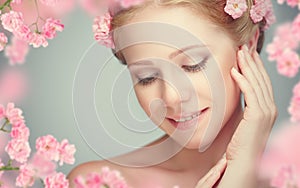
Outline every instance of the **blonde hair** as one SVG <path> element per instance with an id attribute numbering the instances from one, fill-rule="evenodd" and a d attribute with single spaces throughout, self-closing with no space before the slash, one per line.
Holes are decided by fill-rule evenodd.
<path id="1" fill-rule="evenodd" d="M 239 46 L 248 42 L 255 33 L 258 28 L 259 28 L 260 33 L 257 45 L 257 52 L 260 53 L 263 46 L 264 38 L 264 28 L 266 23 L 264 19 L 260 22 L 256 24 L 253 23 L 250 17 L 250 8 L 253 4 L 253 0 L 246 0 L 248 7 L 247 11 L 238 19 L 234 19 L 223 10 L 226 4 L 226 0 L 147 0 L 147 1 L 137 6 L 131 7 L 128 9 L 123 9 L 113 13 L 113 18 L 111 23 L 112 29 L 119 27 L 127 23 L 133 17 L 144 8 L 150 5 L 165 6 L 183 6 L 189 8 L 194 12 L 205 16 L 212 22 L 218 26 L 231 37 L 232 40 Z M 118 51 L 115 55 L 125 64 L 124 59 Z"/>

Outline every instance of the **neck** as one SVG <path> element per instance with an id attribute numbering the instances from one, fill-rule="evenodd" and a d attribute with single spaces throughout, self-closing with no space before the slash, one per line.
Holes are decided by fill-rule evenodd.
<path id="1" fill-rule="evenodd" d="M 231 119 L 226 123 L 211 146 L 204 152 L 199 152 L 198 149 L 191 149 L 183 148 L 179 153 L 175 155 L 172 159 L 173 160 L 172 165 L 168 166 L 169 170 L 184 171 L 195 171 L 195 169 L 198 173 L 205 173 L 213 166 L 217 163 L 217 162 L 223 155 L 226 151 L 228 145 L 239 123 L 243 117 L 243 110 L 241 104 L 239 104 L 234 112 Z"/>

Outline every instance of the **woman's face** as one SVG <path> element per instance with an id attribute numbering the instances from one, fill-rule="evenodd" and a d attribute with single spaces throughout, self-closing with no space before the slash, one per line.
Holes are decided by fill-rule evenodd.
<path id="1" fill-rule="evenodd" d="M 139 102 L 141 106 L 154 123 L 160 127 L 163 131 L 185 147 L 204 150 L 210 145 L 227 122 L 235 118 L 234 114 L 240 99 L 240 91 L 230 74 L 231 67 L 237 67 L 236 58 L 237 47 L 228 35 L 223 32 L 205 18 L 194 13 L 189 8 L 169 7 L 148 7 L 135 16 L 125 25 L 139 23 L 157 23 L 161 24 L 165 23 L 170 30 L 162 29 L 162 27 L 150 27 L 146 29 L 148 31 L 145 37 L 149 36 L 149 40 L 145 39 L 147 42 L 131 45 L 121 50 L 127 63 L 134 85 L 134 89 Z M 169 45 L 165 42 L 151 41 L 158 32 L 162 40 L 169 38 L 175 44 Z M 128 34 L 132 40 L 136 42 L 135 37 L 141 34 L 141 30 L 132 30 Z M 188 34 L 187 38 L 178 34 L 177 29 L 183 31 Z M 190 40 L 190 36 L 196 37 L 198 40 Z M 174 47 L 177 41 L 180 48 Z"/>

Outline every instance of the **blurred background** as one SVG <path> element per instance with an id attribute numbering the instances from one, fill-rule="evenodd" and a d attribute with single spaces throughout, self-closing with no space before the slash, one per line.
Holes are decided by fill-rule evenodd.
<path id="1" fill-rule="evenodd" d="M 88 135 L 82 135 L 81 130 L 85 125 L 78 125 L 74 113 L 74 106 L 72 100 L 74 81 L 78 78 L 76 72 L 78 68 L 93 61 L 102 65 L 102 59 L 108 60 L 112 67 L 106 67 L 109 71 L 106 79 L 96 82 L 95 99 L 96 108 L 109 109 L 110 103 L 102 104 L 103 101 L 97 99 L 107 91 L 106 87 L 113 83 L 108 78 L 122 72 L 121 77 L 123 76 L 124 66 L 118 63 L 116 59 L 112 58 L 110 50 L 101 47 L 95 46 L 92 30 L 93 19 L 83 10 L 77 5 L 73 10 L 64 17 L 63 21 L 66 29 L 53 40 L 49 41 L 49 46 L 45 48 L 31 49 L 29 55 L 27 56 L 25 64 L 10 66 L 3 53 L 0 53 L 0 83 L 6 79 L 12 81 L 10 86 L 4 86 L 0 87 L 0 103 L 6 104 L 7 101 L 13 99 L 17 106 L 23 110 L 27 125 L 30 129 L 31 133 L 30 137 L 32 149 L 33 148 L 37 137 L 49 134 L 54 135 L 60 142 L 64 137 L 68 139 L 70 143 L 75 144 L 77 151 L 75 157 L 77 162 L 73 165 L 65 165 L 59 169 L 66 174 L 75 166 L 86 161 L 102 159 L 103 155 L 93 149 L 84 137 L 88 137 Z M 276 123 L 274 127 L 274 131 L 280 127 L 283 121 L 286 121 L 290 117 L 287 111 L 292 95 L 292 88 L 300 79 L 300 74 L 293 78 L 289 78 L 282 76 L 277 73 L 276 64 L 267 60 L 267 55 L 265 51 L 266 44 L 271 42 L 276 26 L 282 23 L 293 20 L 300 11 L 296 8 L 292 9 L 286 5 L 279 5 L 274 1 L 274 6 L 277 22 L 266 33 L 266 38 L 264 48 L 261 55 L 268 73 L 272 81 L 276 103 L 279 109 L 279 115 Z M 135 146 L 144 145 L 162 134 L 156 129 L 149 134 L 128 133 L 118 130 L 117 121 L 112 119 L 111 122 L 104 121 L 110 133 L 115 132 L 113 136 Z M 93 134 L 90 139 L 97 139 L 93 144 L 99 143 L 99 147 L 105 151 L 105 156 L 113 156 L 121 153 L 124 151 L 116 150 L 110 146 L 108 141 L 101 139 L 103 133 L 97 132 L 98 128 Z M 139 113 L 139 108 L 131 107 Z M 83 109 L 77 113 L 86 113 Z M 145 118 L 142 113 L 140 118 Z M 107 85 L 100 87 L 101 84 Z M 96 69 L 100 70 L 101 66 Z"/>

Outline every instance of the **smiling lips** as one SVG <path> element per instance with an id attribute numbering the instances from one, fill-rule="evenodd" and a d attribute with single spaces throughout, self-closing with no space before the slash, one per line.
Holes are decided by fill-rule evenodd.
<path id="1" fill-rule="evenodd" d="M 168 121 L 177 129 L 182 130 L 186 130 L 192 127 L 198 123 L 203 117 L 208 108 L 208 107 L 204 109 L 191 115 L 184 117 L 180 117 L 179 119 L 167 118 Z"/>

